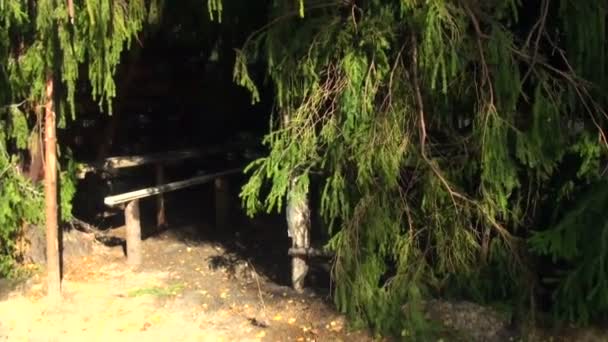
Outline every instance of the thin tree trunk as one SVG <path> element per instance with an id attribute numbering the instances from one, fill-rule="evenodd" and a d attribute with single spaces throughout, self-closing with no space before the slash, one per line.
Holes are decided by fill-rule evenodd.
<path id="1" fill-rule="evenodd" d="M 126 236 L 127 250 L 127 255 L 128 263 L 132 266 L 137 266 L 142 263 L 141 238 L 140 209 L 139 211 L 139 200 L 136 199 L 129 202 L 125 209 Z"/>
<path id="2" fill-rule="evenodd" d="M 60 253 L 59 255 L 57 189 L 57 146 L 55 114 L 53 103 L 53 82 L 52 77 L 48 77 L 46 85 L 45 126 L 45 199 L 47 254 L 47 271 L 48 275 L 47 284 L 48 296 L 51 301 L 59 301 L 61 296 Z"/>
<path id="3" fill-rule="evenodd" d="M 308 199 L 306 195 L 300 196 L 294 196 L 291 190 L 288 196 L 288 201 L 286 210 L 287 212 L 288 236 L 292 239 L 292 249 L 302 250 L 301 249 L 307 250 L 310 246 L 310 228 L 311 224 L 310 217 L 310 211 Z M 298 292 L 303 292 L 305 284 L 305 279 L 309 269 L 306 255 L 298 254 L 292 256 L 292 287 Z M 291 188 L 294 189 L 295 179 L 291 179 Z"/>

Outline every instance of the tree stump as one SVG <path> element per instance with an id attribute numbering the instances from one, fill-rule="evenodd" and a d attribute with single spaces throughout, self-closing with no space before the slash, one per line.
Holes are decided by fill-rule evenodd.
<path id="1" fill-rule="evenodd" d="M 140 214 L 139 205 L 139 200 L 133 200 L 126 205 L 125 212 L 127 256 L 128 262 L 131 266 L 139 266 L 142 262 L 142 251 Z"/>
<path id="2" fill-rule="evenodd" d="M 309 204 L 307 196 L 296 196 L 290 192 L 286 210 L 287 217 L 288 235 L 292 240 L 292 249 L 308 249 L 310 246 L 310 227 L 311 225 Z M 306 254 L 299 254 L 292 257 L 292 287 L 298 292 L 303 292 L 305 284 L 305 279 L 309 269 L 307 258 Z"/>

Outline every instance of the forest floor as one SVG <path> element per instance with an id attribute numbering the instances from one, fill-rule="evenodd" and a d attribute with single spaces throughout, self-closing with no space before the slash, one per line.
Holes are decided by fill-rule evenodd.
<path id="1" fill-rule="evenodd" d="M 235 224 L 227 231 L 218 231 L 208 218 L 213 216 L 211 205 L 197 207 L 187 200 L 176 201 L 169 209 L 171 229 L 159 230 L 149 220 L 154 213 L 142 210 L 143 246 L 143 264 L 136 268 L 129 267 L 124 252 L 124 226 L 116 225 L 104 232 L 106 244 L 94 243 L 90 251 L 64 255 L 63 299 L 60 305 L 51 305 L 46 298 L 46 280 L 44 269 L 33 269 L 28 277 L 15 283 L 0 279 L 0 341 L 179 341 L 389 341 L 375 338 L 368 331 L 356 331 L 349 327 L 344 317 L 336 312 L 328 296 L 329 278 L 322 261 L 313 262 L 309 278 L 309 289 L 302 295 L 289 288 L 290 260 L 286 254 L 290 243 L 281 217 L 250 220 L 236 211 L 230 220 Z M 449 327 L 449 322 L 462 324 L 455 330 L 468 331 L 470 336 L 486 336 L 494 328 L 488 309 L 471 304 L 459 305 L 443 302 L 438 308 L 438 321 Z M 608 341 L 608 328 L 568 329 L 557 331 L 537 330 L 529 341 Z M 470 341 L 474 339 L 456 339 L 450 330 L 442 341 Z M 505 337 L 480 340 L 501 341 L 523 341 Z M 91 234 L 81 233 L 86 240 L 91 241 Z"/>
<path id="2" fill-rule="evenodd" d="M 59 306 L 52 306 L 47 303 L 44 272 L 39 271 L 19 286 L 0 286 L 0 341 L 271 341 L 369 341 L 373 339 L 365 332 L 349 331 L 344 319 L 334 311 L 324 297 L 311 291 L 306 294 L 297 294 L 288 287 L 279 285 L 256 271 L 255 267 L 220 244 L 207 241 L 198 241 L 185 229 L 181 231 L 166 231 L 143 241 L 144 263 L 135 270 L 128 266 L 121 246 L 111 248 L 103 247 L 93 254 L 65 259 L 63 286 L 63 300 Z M 119 238 L 124 236 L 124 227 L 111 232 Z"/>

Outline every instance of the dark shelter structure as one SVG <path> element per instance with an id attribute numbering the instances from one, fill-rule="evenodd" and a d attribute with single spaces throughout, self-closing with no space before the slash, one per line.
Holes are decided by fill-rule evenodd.
<path id="1" fill-rule="evenodd" d="M 253 31 L 265 21 L 262 12 L 258 19 L 240 23 L 227 17 L 222 24 L 210 22 L 207 10 L 195 1 L 176 4 L 165 3 L 162 17 L 142 33 L 131 49 L 123 57 L 116 76 L 117 92 L 112 113 L 104 113 L 88 97 L 87 82 L 82 82 L 81 96 L 77 98 L 78 117 L 59 133 L 60 139 L 73 154 L 75 161 L 85 164 L 74 200 L 74 216 L 103 229 L 111 229 L 127 223 L 126 252 L 132 264 L 141 264 L 138 241 L 165 229 L 188 221 L 209 223 L 216 228 L 211 231 L 199 232 L 202 238 L 218 239 L 229 245 L 249 246 L 251 250 L 239 250 L 248 257 L 262 258 L 260 267 L 280 283 L 289 284 L 287 249 L 288 245 L 284 214 L 272 219 L 276 228 L 271 231 L 238 231 L 248 220 L 240 210 L 239 191 L 246 178 L 239 176 L 246 164 L 265 153 L 260 140 L 268 132 L 273 94 L 264 88 L 261 101 L 253 105 L 249 91 L 235 84 L 233 77 L 236 49 L 243 45 L 248 33 Z M 265 240 L 271 252 L 262 257 L 255 245 Z M 298 274 L 298 289 L 302 290 L 307 268 Z M 244 5 L 233 10 L 249 12 L 260 7 Z M 294 252 L 299 255 L 308 253 L 305 247 Z M 263 65 L 252 64 L 252 70 L 262 70 Z M 308 231 L 310 223 L 303 222 Z"/>

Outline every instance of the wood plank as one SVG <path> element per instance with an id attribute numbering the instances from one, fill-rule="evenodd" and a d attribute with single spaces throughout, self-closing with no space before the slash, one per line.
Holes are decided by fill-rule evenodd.
<path id="1" fill-rule="evenodd" d="M 125 156 L 111 157 L 106 159 L 102 164 L 101 168 L 106 169 L 116 169 L 134 167 L 149 164 L 165 163 L 201 157 L 202 152 L 198 150 L 183 150 L 179 151 L 174 151 L 144 155 Z"/>
<path id="2" fill-rule="evenodd" d="M 225 178 L 221 177 L 217 177 L 214 182 L 215 192 L 215 218 L 216 228 L 220 230 L 224 231 L 230 227 L 228 227 L 230 211 L 230 201 L 229 186 L 228 182 Z"/>
<path id="3" fill-rule="evenodd" d="M 174 182 L 158 186 L 151 187 L 121 194 L 107 197 L 104 199 L 104 203 L 109 206 L 113 206 L 130 201 L 168 192 L 209 182 L 219 177 L 240 172 L 242 168 L 234 168 L 226 171 L 194 177 L 186 180 Z"/>
<path id="4" fill-rule="evenodd" d="M 333 252 L 321 250 L 322 249 L 310 248 L 290 248 L 288 251 L 288 255 L 293 256 L 319 257 L 331 257 L 335 254 Z"/>
<path id="5" fill-rule="evenodd" d="M 167 226 L 166 214 L 165 209 L 165 203 L 163 194 L 159 194 L 157 198 L 157 228 L 163 228 Z M 156 186 L 161 185 L 165 183 L 164 168 L 162 164 L 156 164 Z"/>
<path id="6" fill-rule="evenodd" d="M 142 155 L 122 156 L 109 157 L 100 162 L 92 163 L 84 163 L 79 165 L 77 175 L 77 179 L 84 179 L 87 173 L 99 171 L 110 171 L 118 169 L 134 167 L 152 164 L 167 164 L 182 161 L 188 159 L 193 159 L 230 152 L 235 149 L 243 149 L 251 144 L 241 142 L 238 142 L 209 147 L 203 150 L 194 149 L 190 149 L 173 151 Z"/>

